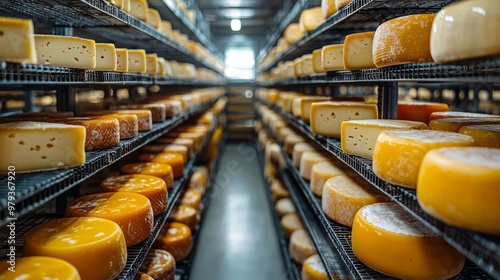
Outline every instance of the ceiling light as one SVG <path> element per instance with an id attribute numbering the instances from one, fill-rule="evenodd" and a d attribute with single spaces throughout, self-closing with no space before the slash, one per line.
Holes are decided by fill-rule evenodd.
<path id="1" fill-rule="evenodd" d="M 231 22 L 231 30 L 234 31 L 240 31 L 241 29 L 241 21 L 238 19 L 232 19 Z"/>

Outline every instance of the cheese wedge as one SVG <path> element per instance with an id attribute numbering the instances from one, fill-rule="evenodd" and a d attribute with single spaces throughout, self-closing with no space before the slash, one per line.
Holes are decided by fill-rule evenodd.
<path id="1" fill-rule="evenodd" d="M 190 228 L 182 223 L 172 222 L 170 223 L 166 223 L 163 227 L 159 237 L 157 239 L 154 246 L 160 249 L 167 251 L 172 254 L 176 262 L 180 262 L 188 256 L 191 250 L 192 246 L 192 236 Z"/>
<path id="2" fill-rule="evenodd" d="M 114 69 L 118 72 L 128 72 L 129 63 L 128 60 L 128 53 L 127 49 L 123 49 L 117 48 L 116 51 L 117 62 L 116 69 Z"/>
<path id="3" fill-rule="evenodd" d="M 146 162 L 142 163 L 133 163 L 125 165 L 120 168 L 120 172 L 124 174 L 140 174 L 154 176 L 164 180 L 166 184 L 167 189 L 170 190 L 173 186 L 174 182 L 173 171 L 172 167 L 169 164 L 156 162 Z"/>
<path id="4" fill-rule="evenodd" d="M 2 271 L 2 275 L 0 275 L 0 279 L 5 280 L 28 279 L 35 279 L 41 277 L 48 279 L 56 279 L 79 280 L 81 279 L 77 269 L 70 263 L 64 260 L 52 257 L 40 256 L 34 256 L 30 257 L 21 257 L 15 259 L 15 266 L 12 271 L 12 267 L 6 259 L 0 263 L 0 271 Z"/>
<path id="5" fill-rule="evenodd" d="M 500 118 L 445 118 L 441 119 L 432 120 L 429 124 L 429 129 L 433 130 L 444 131 L 455 132 L 459 132 L 462 127 L 472 125 L 485 125 L 489 124 L 492 125 L 496 124 L 500 124 Z"/>
<path id="6" fill-rule="evenodd" d="M 344 168 L 340 167 L 340 162 L 332 160 L 325 161 L 314 164 L 311 170 L 310 188 L 314 194 L 320 197 L 322 196 L 323 190 L 324 185 L 327 180 L 335 176 L 344 175 L 347 170 Z"/>
<path id="7" fill-rule="evenodd" d="M 397 118 L 401 120 L 406 120 L 417 121 L 427 123 L 431 114 L 435 112 L 443 112 L 449 110 L 448 105 L 444 103 L 428 102 L 414 102 L 398 101 L 398 107 Z"/>
<path id="8" fill-rule="evenodd" d="M 309 76 L 315 73 L 313 68 L 312 55 L 313 54 L 308 54 L 301 57 L 303 58 L 302 62 L 302 75 L 305 76 Z"/>
<path id="9" fill-rule="evenodd" d="M 321 7 L 316 7 L 312 8 L 303 10 L 300 17 L 299 22 L 300 29 L 304 32 L 310 32 L 323 23 L 325 19 L 323 18 L 322 13 Z"/>
<path id="10" fill-rule="evenodd" d="M 8 62 L 23 63 L 36 64 L 38 60 L 35 48 L 34 29 L 32 21 L 27 19 L 23 19 L 0 17 L 0 31 L 2 35 L 0 38 L 0 44 L 2 47 L 0 51 L 0 59 Z"/>
<path id="11" fill-rule="evenodd" d="M 147 71 L 147 61 L 146 54 L 145 50 L 139 49 L 129 49 L 127 50 L 128 54 L 128 72 L 131 73 L 146 73 Z"/>
<path id="12" fill-rule="evenodd" d="M 80 69 L 94 69 L 96 66 L 96 50 L 95 41 L 76 37 L 52 35 L 34 35 L 38 64 L 63 67 L 68 67 Z"/>
<path id="13" fill-rule="evenodd" d="M 372 68 L 376 67 L 373 61 L 373 41 L 375 32 L 365 32 L 363 33 L 359 33 L 347 35 L 345 38 L 343 52 L 343 61 L 345 70 L 358 70 Z"/>
<path id="14" fill-rule="evenodd" d="M 170 280 L 175 278 L 175 267 L 176 263 L 174 258 L 172 254 L 164 250 L 158 249 L 151 249 L 148 253 L 141 266 L 139 270 L 149 275 L 151 279 L 165 279 Z"/>
<path id="15" fill-rule="evenodd" d="M 327 45 L 322 47 L 321 52 L 322 61 L 323 65 L 323 69 L 326 71 L 331 71 L 344 70 L 344 44 L 334 44 L 332 45 Z"/>
<path id="16" fill-rule="evenodd" d="M 109 44 L 97 43 L 95 44 L 96 50 L 96 65 L 95 70 L 98 71 L 115 71 L 117 67 L 117 57 L 116 50 L 114 44 Z"/>
<path id="17" fill-rule="evenodd" d="M 313 244 L 309 235 L 305 229 L 301 228 L 293 232 L 290 238 L 290 255 L 293 260 L 298 263 L 301 264 L 308 258 L 315 254 L 316 254 L 316 250 Z"/>
<path id="18" fill-rule="evenodd" d="M 302 97 L 300 100 L 300 111 L 301 115 L 300 117 L 304 122 L 309 123 L 310 119 L 310 112 L 311 104 L 317 102 L 325 101 L 333 99 L 331 98 L 333 97 L 325 96 L 312 96 L 310 97 Z"/>
<path id="19" fill-rule="evenodd" d="M 312 59 L 313 71 L 316 73 L 325 73 L 326 71 L 323 66 L 322 51 L 322 49 L 317 49 L 312 52 Z"/>
<path id="20" fill-rule="evenodd" d="M 170 38 L 171 38 L 173 34 L 172 31 L 172 26 L 170 22 L 168 21 L 162 20 L 161 25 L 160 32 L 164 34 L 166 36 Z"/>
<path id="21" fill-rule="evenodd" d="M 149 9 L 148 4 L 146 0 L 130 0 L 130 14 L 138 19 L 143 21 L 146 22 L 148 21 L 149 13 Z"/>
<path id="22" fill-rule="evenodd" d="M 465 126 L 461 127 L 459 133 L 471 136 L 474 138 L 476 145 L 481 147 L 500 148 L 500 124 L 494 124 L 492 125 L 477 125 Z"/>
<path id="23" fill-rule="evenodd" d="M 150 8 L 148 8 L 148 12 L 147 23 L 156 29 L 159 30 L 161 29 L 162 20 L 160 15 L 158 11 L 154 9 Z"/>
<path id="24" fill-rule="evenodd" d="M 158 68 L 158 58 L 156 54 L 147 54 L 146 57 L 146 68 L 147 68 L 146 72 L 151 75 L 156 75 L 159 69 Z"/>
<path id="25" fill-rule="evenodd" d="M 281 218 L 281 219 L 280 223 L 283 229 L 285 237 L 290 238 L 294 231 L 304 228 L 303 227 L 303 225 L 299 217 L 296 213 L 290 213 L 285 215 Z"/>

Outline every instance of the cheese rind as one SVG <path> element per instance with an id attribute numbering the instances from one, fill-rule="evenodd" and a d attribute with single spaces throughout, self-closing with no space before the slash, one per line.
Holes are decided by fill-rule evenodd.
<path id="1" fill-rule="evenodd" d="M 322 196 L 323 190 L 324 185 L 327 180 L 333 177 L 345 174 L 343 169 L 339 168 L 340 162 L 331 160 L 317 163 L 313 165 L 311 172 L 310 187 L 312 192 L 316 195 L 320 197 Z"/>
<path id="2" fill-rule="evenodd" d="M 192 246 L 192 237 L 190 228 L 182 223 L 172 222 L 164 225 L 160 234 L 155 243 L 156 247 L 170 252 L 173 256 L 176 262 L 182 261 L 184 259 L 188 256 L 191 250 Z"/>
<path id="3" fill-rule="evenodd" d="M 305 230 L 306 229 L 301 228 L 293 232 L 290 238 L 290 257 L 297 263 L 301 264 L 310 257 L 315 254 L 316 254 L 316 250 L 313 244 L 309 235 Z"/>
<path id="4" fill-rule="evenodd" d="M 133 114 L 137 116 L 138 122 L 138 131 L 141 132 L 147 131 L 151 130 L 153 125 L 152 122 L 152 115 L 151 110 L 141 109 L 131 109 L 127 110 L 115 110 L 116 113 L 125 114 Z"/>
<path id="5" fill-rule="evenodd" d="M 312 52 L 312 61 L 313 69 L 315 73 L 322 73 L 326 72 L 326 71 L 323 66 L 322 51 L 322 49 L 317 49 Z"/>
<path id="6" fill-rule="evenodd" d="M 397 118 L 400 120 L 406 120 L 417 121 L 427 123 L 431 114 L 435 112 L 444 112 L 449 110 L 448 105 L 444 103 L 430 102 L 413 102 L 399 101 L 398 106 Z"/>
<path id="7" fill-rule="evenodd" d="M 141 266 L 139 270 L 145 273 L 155 279 L 175 280 L 175 269 L 176 263 L 174 258 L 171 253 L 164 250 L 158 249 L 151 249 L 148 253 Z"/>
<path id="8" fill-rule="evenodd" d="M 120 72 L 128 72 L 129 63 L 128 62 L 128 53 L 127 49 L 119 48 L 117 48 L 116 51 L 117 63 L 115 71 Z"/>
<path id="9" fill-rule="evenodd" d="M 337 8 L 335 4 L 335 0 L 323 0 L 321 1 L 321 5 L 322 15 L 324 19 L 326 19 L 332 15 L 337 11 Z"/>
<path id="10" fill-rule="evenodd" d="M 373 60 L 373 41 L 375 32 L 365 32 L 363 33 L 359 33 L 347 35 L 345 38 L 343 52 L 343 61 L 345 70 L 355 70 L 366 69 L 375 67 Z"/>
<path id="11" fill-rule="evenodd" d="M 165 182 L 168 190 L 172 188 L 174 183 L 173 171 L 171 166 L 169 164 L 156 162 L 144 162 L 142 163 L 133 163 L 124 165 L 120 168 L 120 172 L 124 174 L 140 174 L 154 176 L 163 179 Z"/>
<path id="12" fill-rule="evenodd" d="M 500 118 L 445 118 L 441 119 L 437 119 L 433 120 L 429 123 L 429 129 L 434 130 L 440 131 L 459 132 L 463 126 L 476 125 L 485 125 L 489 124 L 492 125 L 496 124 L 500 124 Z"/>
<path id="13" fill-rule="evenodd" d="M 127 50 L 128 54 L 128 72 L 133 73 L 146 73 L 147 71 L 147 61 L 146 54 L 145 50 L 139 49 L 129 49 Z"/>
<path id="14" fill-rule="evenodd" d="M 135 17 L 141 20 L 146 22 L 148 21 L 149 11 L 147 0 L 130 0 L 130 14 Z"/>
<path id="15" fill-rule="evenodd" d="M 327 45 L 322 47 L 321 52 L 323 67 L 324 71 L 329 71 L 344 70 L 344 44 L 334 44 L 332 45 Z"/>
<path id="16" fill-rule="evenodd" d="M 71 36 L 45 35 L 40 35 L 38 34 L 34 36 L 37 55 L 38 63 L 45 65 L 83 69 L 94 69 L 96 66 L 96 50 L 95 41 Z"/>
<path id="17" fill-rule="evenodd" d="M 148 15 L 146 23 L 158 30 L 160 30 L 162 22 L 161 16 L 157 10 L 150 8 L 148 8 Z"/>
<path id="18" fill-rule="evenodd" d="M 117 57 L 116 50 L 114 44 L 95 43 L 96 51 L 96 63 L 95 70 L 98 71 L 115 71 L 117 67 Z"/>
<path id="19" fill-rule="evenodd" d="M 314 165 L 320 162 L 326 161 L 330 160 L 330 157 L 325 153 L 323 153 L 315 151 L 305 151 L 300 158 L 300 162 L 299 169 L 300 175 L 306 180 L 310 180 L 311 176 L 311 172 Z"/>
<path id="20" fill-rule="evenodd" d="M 32 279 L 42 278 L 45 279 L 56 279 L 77 280 L 81 279 L 77 269 L 70 263 L 64 260 L 58 258 L 43 256 L 32 256 L 30 257 L 21 257 L 15 259 L 15 267 L 14 271 L 8 269 L 12 267 L 10 266 L 9 262 L 5 260 L 0 263 L 0 271 L 2 271 L 2 275 L 0 275 L 0 279 L 5 280 Z"/>
<path id="21" fill-rule="evenodd" d="M 296 213 L 288 213 L 290 214 L 286 214 L 281 218 L 280 223 L 283 229 L 285 237 L 290 238 L 294 231 L 304 228 L 303 227 L 303 225 L 299 217 Z"/>
<path id="22" fill-rule="evenodd" d="M 500 124 L 492 125 L 477 125 L 465 126 L 461 127 L 459 133 L 471 136 L 474 138 L 476 145 L 481 147 L 500 148 Z"/>
<path id="23" fill-rule="evenodd" d="M 111 111 L 92 111 L 84 113 L 87 115 L 99 116 L 107 118 L 114 118 L 118 120 L 120 129 L 120 139 L 127 139 L 132 138 L 138 135 L 138 120 L 136 115 L 130 114 L 123 114 Z"/>
<path id="24" fill-rule="evenodd" d="M 299 22 L 300 29 L 304 32 L 309 32 L 313 30 L 324 22 L 325 19 L 323 18 L 322 13 L 321 7 L 316 7 L 312 8 L 303 10 L 300 17 Z"/>
<path id="25" fill-rule="evenodd" d="M 328 280 L 329 278 L 325 268 L 322 261 L 319 256 L 320 255 L 314 254 L 303 262 L 302 266 L 301 277 L 302 280 Z"/>
<path id="26" fill-rule="evenodd" d="M 284 216 L 284 215 L 292 213 L 296 213 L 296 209 L 294 204 L 292 200 L 289 198 L 284 198 L 280 199 L 276 202 L 275 207 L 276 211 L 280 217 Z"/>
<path id="27" fill-rule="evenodd" d="M 308 143 L 298 143 L 293 147 L 292 156 L 292 160 L 295 166 L 298 167 L 300 166 L 300 159 L 303 153 L 307 151 L 315 151 L 316 149 L 315 147 Z"/>
<path id="28" fill-rule="evenodd" d="M 10 62 L 37 64 L 37 54 L 35 49 L 34 30 L 33 24 L 31 20 L 14 18 L 0 17 L 0 30 L 2 34 L 0 38 L 0 44 L 2 48 L 0 51 L 0 59 Z"/>

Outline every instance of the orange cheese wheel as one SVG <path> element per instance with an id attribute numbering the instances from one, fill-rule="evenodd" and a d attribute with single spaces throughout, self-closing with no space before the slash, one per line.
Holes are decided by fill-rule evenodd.
<path id="1" fill-rule="evenodd" d="M 195 152 L 194 145 L 194 141 L 193 139 L 181 138 L 159 138 L 155 140 L 155 143 L 166 144 L 178 145 L 182 145 L 188 148 L 188 151 L 190 155 L 193 155 Z"/>
<path id="2" fill-rule="evenodd" d="M 15 269 L 10 271 L 11 265 L 5 260 L 0 263 L 0 279 L 5 280 L 36 279 L 54 279 L 77 280 L 81 279 L 77 269 L 70 263 L 64 260 L 52 257 L 42 256 L 34 256 L 30 257 L 15 258 Z"/>
<path id="3" fill-rule="evenodd" d="M 127 139 L 132 138 L 138 135 L 138 120 L 137 116 L 133 114 L 115 113 L 111 111 L 98 111 L 96 112 L 87 112 L 86 115 L 93 115 L 98 116 L 115 118 L 119 121 L 120 129 L 120 139 Z"/>
<path id="4" fill-rule="evenodd" d="M 182 154 L 185 163 L 189 160 L 189 152 L 188 148 L 182 145 L 166 144 L 156 144 L 154 145 L 146 145 L 143 149 L 144 152 L 149 153 L 158 153 L 169 152 Z"/>
<path id="5" fill-rule="evenodd" d="M 411 102 L 399 101 L 397 109 L 397 118 L 401 120 L 406 120 L 417 121 L 427 123 L 430 116 L 433 112 L 447 111 L 449 110 L 448 105 L 444 103 L 422 102 Z"/>
<path id="6" fill-rule="evenodd" d="M 174 177 L 172 168 L 169 164 L 156 162 L 144 162 L 142 163 L 133 163 L 124 165 L 120 168 L 120 172 L 124 174 L 138 174 L 149 175 L 161 178 L 165 181 L 168 190 L 173 188 L 174 182 Z"/>
<path id="7" fill-rule="evenodd" d="M 201 209 L 201 194 L 195 189 L 190 188 L 192 189 L 187 189 L 181 197 L 180 200 L 180 204 L 183 205 L 187 205 L 199 210 Z"/>
<path id="8" fill-rule="evenodd" d="M 191 188 L 196 189 L 202 196 L 205 192 L 207 187 L 207 176 L 206 171 L 199 170 L 195 170 L 191 175 L 191 176 L 188 183 L 188 188 Z"/>
<path id="9" fill-rule="evenodd" d="M 165 152 L 156 154 L 149 153 L 141 154 L 138 159 L 143 162 L 156 162 L 169 164 L 172 168 L 175 179 L 182 177 L 184 173 L 184 164 L 185 164 L 183 155 L 178 153 Z"/>
<path id="10" fill-rule="evenodd" d="M 155 279 L 147 274 L 140 272 L 138 272 L 134 278 L 134 280 L 155 280 Z"/>
<path id="11" fill-rule="evenodd" d="M 62 259 L 72 264 L 78 271 L 82 280 L 110 279 L 114 279 L 125 267 L 127 259 L 127 251 L 125 239 L 122 229 L 115 223 L 109 220 L 95 217 L 74 217 L 72 218 L 54 219 L 34 227 L 25 235 L 23 249 L 23 256 L 47 256 Z"/>
<path id="12" fill-rule="evenodd" d="M 192 246 L 192 237 L 190 228 L 182 223 L 172 222 L 164 225 L 160 234 L 159 238 L 156 240 L 155 245 L 157 248 L 165 250 L 169 252 L 173 255 L 176 262 L 178 262 L 186 258 L 189 254 L 191 250 Z"/>
<path id="13" fill-rule="evenodd" d="M 208 125 L 203 124 L 200 124 L 196 125 L 182 126 L 177 128 L 176 131 L 185 132 L 191 132 L 206 133 L 210 130 L 209 129 Z"/>
<path id="14" fill-rule="evenodd" d="M 116 223 L 122 228 L 127 245 L 127 247 L 138 243 L 147 238 L 151 233 L 153 225 L 153 212 L 151 204 L 148 198 L 140 194 L 124 192 L 108 192 L 106 193 L 100 193 L 84 196 L 74 200 L 69 203 L 66 209 L 66 216 L 71 217 L 97 217 L 107 219 Z"/>
<path id="15" fill-rule="evenodd" d="M 467 112 L 447 111 L 443 111 L 441 112 L 433 112 L 429 117 L 428 123 L 430 123 L 432 120 L 446 118 L 500 118 L 500 116 L 496 115 L 486 114 Z"/>
<path id="16" fill-rule="evenodd" d="M 176 222 L 181 223 L 186 225 L 192 230 L 194 230 L 199 220 L 198 210 L 195 208 L 191 206 L 187 205 L 178 205 L 174 210 L 172 214 L 170 215 L 168 220 L 171 222 Z"/>
<path id="17" fill-rule="evenodd" d="M 139 132 L 141 132 L 148 131 L 152 129 L 152 115 L 150 110 L 136 109 L 132 110 L 116 110 L 117 113 L 132 114 L 136 115 L 138 119 L 138 128 Z"/>
<path id="18" fill-rule="evenodd" d="M 148 175 L 136 174 L 131 174 L 129 175 L 121 175 L 109 177 L 102 181 L 100 185 L 104 192 L 130 192 L 143 195 L 148 198 L 152 206 L 154 217 L 162 213 L 166 210 L 168 202 L 168 196 L 167 187 L 165 181 L 158 177 Z"/>
<path id="19" fill-rule="evenodd" d="M 171 253 L 164 250 L 158 249 L 151 249 L 148 253 L 146 258 L 142 264 L 139 270 L 149 276 L 153 279 L 174 280 L 175 278 L 175 267 L 176 263 L 174 258 Z"/>

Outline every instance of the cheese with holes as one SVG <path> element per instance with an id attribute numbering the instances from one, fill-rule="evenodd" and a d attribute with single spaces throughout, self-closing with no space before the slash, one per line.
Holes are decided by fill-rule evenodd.
<path id="1" fill-rule="evenodd" d="M 462 1 L 458 3 L 444 7 L 436 16 L 433 25 L 430 44 L 431 52 L 434 61 L 441 63 L 496 55 L 500 54 L 500 36 L 498 36 L 497 28 L 500 23 L 500 5 L 499 1 L 478 0 Z"/>
<path id="2" fill-rule="evenodd" d="M 64 260 L 58 258 L 43 256 L 34 256 L 28 257 L 19 257 L 15 259 L 15 266 L 13 270 L 7 258 L 0 263 L 0 271 L 2 271 L 2 275 L 0 275 L 0 279 L 5 280 L 36 279 L 56 279 L 77 280 L 81 279 L 77 269 L 70 263 Z"/>
<path id="3" fill-rule="evenodd" d="M 471 136 L 474 138 L 476 145 L 481 147 L 500 148 L 500 124 L 493 124 L 491 125 L 475 125 L 465 126 L 461 127 L 459 133 Z"/>
<path id="4" fill-rule="evenodd" d="M 152 206 L 148 198 L 139 194 L 127 192 L 108 192 L 93 194 L 81 197 L 74 200 L 69 203 L 66 209 L 66 217 L 96 217 L 110 220 L 118 224 L 121 228 L 125 237 L 127 247 L 137 244 L 145 239 L 151 234 L 153 226 L 153 213 Z"/>
<path id="5" fill-rule="evenodd" d="M 33 24 L 31 20 L 14 18 L 0 17 L 0 32 L 3 36 L 0 36 L 0 44 L 2 48 L 0 51 L 0 59 L 9 62 L 22 63 L 37 64 L 37 54 L 35 49 L 34 30 Z"/>
<path id="6" fill-rule="evenodd" d="M 347 35 L 344 42 L 343 49 L 343 61 L 345 70 L 358 70 L 372 68 L 376 67 L 373 61 L 372 49 L 375 32 L 365 32 L 363 33 L 358 33 Z"/>
<path id="7" fill-rule="evenodd" d="M 146 72 L 151 75 L 156 75 L 158 71 L 158 59 L 157 54 L 146 54 L 146 68 L 147 68 Z"/>
<path id="8" fill-rule="evenodd" d="M 367 205 L 379 202 L 389 201 L 390 199 L 368 183 L 365 179 L 354 173 L 351 173 L 332 177 L 325 182 L 322 195 L 322 208 L 324 213 L 331 219 L 338 223 L 350 227 L 354 226 L 353 225 L 354 218 L 359 209 Z"/>
<path id="9" fill-rule="evenodd" d="M 306 151 L 301 155 L 300 160 L 299 168 L 300 174 L 305 180 L 310 180 L 311 174 L 312 169 L 314 165 L 320 162 L 327 161 L 331 159 L 331 158 L 326 152 L 324 153 L 317 151 Z"/>
<path id="10" fill-rule="evenodd" d="M 200 170 L 195 170 L 191 175 L 188 182 L 188 188 L 192 188 L 196 189 L 202 196 L 205 192 L 207 187 L 207 179 L 208 181 L 207 175 L 204 171 Z"/>
<path id="11" fill-rule="evenodd" d="M 91 111 L 84 113 L 87 115 L 99 116 L 109 118 L 114 118 L 118 120 L 120 129 L 120 139 L 127 139 L 132 138 L 138 135 L 138 120 L 136 115 L 132 114 L 123 114 L 111 111 Z"/>
<path id="12" fill-rule="evenodd" d="M 164 250 L 158 249 L 151 249 L 148 253 L 141 266 L 139 270 L 140 271 L 149 275 L 153 279 L 175 280 L 175 270 L 176 262 L 172 254 Z"/>
<path id="13" fill-rule="evenodd" d="M 296 213 L 290 213 L 285 215 L 281 218 L 280 223 L 283 229 L 284 234 L 286 238 L 290 238 L 293 232 L 304 227 L 299 217 Z"/>
<path id="14" fill-rule="evenodd" d="M 137 116 L 138 122 L 138 131 L 141 132 L 148 131 L 152 129 L 152 115 L 150 110 L 140 109 L 131 109 L 127 110 L 116 110 L 117 113 L 124 114 L 133 114 Z"/>
<path id="15" fill-rule="evenodd" d="M 23 256 L 47 256 L 61 259 L 68 262 L 74 266 L 78 271 L 82 280 L 109 279 L 114 279 L 125 267 L 127 259 L 127 251 L 126 244 L 123 232 L 119 225 L 109 220 L 95 217 L 74 217 L 72 218 L 54 219 L 36 226 L 29 230 L 24 239 L 23 252 Z"/>
<path id="16" fill-rule="evenodd" d="M 189 155 L 189 151 L 187 147 L 182 145 L 168 144 L 151 144 L 143 147 L 143 151 L 147 153 L 158 153 L 167 152 L 178 153 L 182 155 L 183 157 L 184 162 L 188 161 L 190 157 Z"/>
<path id="17" fill-rule="evenodd" d="M 145 50 L 139 49 L 129 49 L 127 50 L 128 54 L 128 72 L 131 73 L 146 73 L 147 71 L 147 61 L 146 54 Z"/>
<path id="18" fill-rule="evenodd" d="M 95 41 L 71 36 L 45 35 L 40 35 L 34 35 L 38 64 L 62 67 L 68 67 L 82 69 L 94 69 L 96 66 L 96 50 Z"/>
<path id="19" fill-rule="evenodd" d="M 345 6 L 353 1 L 354 0 L 335 0 L 335 5 L 337 9 L 338 10 Z"/>
<path id="20" fill-rule="evenodd" d="M 429 129 L 434 130 L 440 131 L 459 132 L 462 127 L 472 125 L 500 124 L 500 118 L 445 118 L 441 119 L 432 120 L 429 124 Z"/>
<path id="21" fill-rule="evenodd" d="M 190 205 L 182 204 L 176 207 L 173 211 L 168 218 L 169 222 L 176 222 L 181 223 L 186 225 L 192 230 L 194 230 L 199 220 L 198 210 Z"/>
<path id="22" fill-rule="evenodd" d="M 166 183 L 163 179 L 154 176 L 141 174 L 129 174 L 127 175 L 119 175 L 106 178 L 100 185 L 101 189 L 106 192 L 128 192 L 140 194 L 148 198 L 151 204 L 154 217 L 162 213 L 166 210 L 168 202 L 168 196 Z"/>
<path id="23" fill-rule="evenodd" d="M 301 275 L 301 279 L 304 280 L 328 280 L 329 278 L 325 268 L 321 259 L 318 254 L 315 254 L 305 260 L 302 265 Z M 336 279 L 335 277 L 332 279 Z"/>
<path id="24" fill-rule="evenodd" d="M 323 0 L 321 1 L 321 5 L 322 15 L 324 19 L 326 19 L 332 15 L 337 11 L 337 8 L 335 4 L 335 0 Z"/>
<path id="25" fill-rule="evenodd" d="M 296 213 L 296 209 L 294 204 L 292 200 L 289 198 L 284 198 L 280 199 L 276 202 L 275 207 L 276 211 L 280 217 L 284 216 L 284 215 L 292 213 Z"/>
<path id="26" fill-rule="evenodd" d="M 301 264 L 308 258 L 315 254 L 316 254 L 316 250 L 313 244 L 309 235 L 305 229 L 301 228 L 293 232 L 290 238 L 290 257 L 297 263 Z"/>
<path id="27" fill-rule="evenodd" d="M 19 173 L 24 172 L 30 172 L 78 166 L 84 164 L 86 159 L 85 148 L 86 131 L 84 127 L 80 126 L 40 122 L 13 122 L 9 123 L 0 124 L 0 155 L 0 164 L 1 172 L 5 173 L 9 170 L 8 166 L 15 166 L 15 171 Z"/>
<path id="28" fill-rule="evenodd" d="M 309 55 L 305 55 L 301 58 L 303 58 L 302 65 L 302 75 L 305 76 L 309 76 L 314 74 L 315 73 L 313 68 L 312 55 L 313 54 L 307 54 Z"/>
<path id="29" fill-rule="evenodd" d="M 116 51 L 117 63 L 115 71 L 120 72 L 128 72 L 129 67 L 128 58 L 128 50 L 126 49 L 120 48 L 116 48 Z"/>
<path id="30" fill-rule="evenodd" d="M 310 121 L 312 133 L 327 137 L 339 138 L 341 135 L 341 125 L 343 121 L 369 119 L 378 119 L 377 104 L 369 104 L 358 102 L 343 102 L 325 101 L 327 102 L 312 103 L 310 113 Z"/>
<path id="31" fill-rule="evenodd" d="M 322 66 L 325 71 L 333 71 L 344 70 L 344 44 L 334 44 L 332 45 L 328 45 L 324 46 L 321 50 L 321 54 L 323 66 Z"/>
<path id="32" fill-rule="evenodd" d="M 449 111 L 448 105 L 444 103 L 428 102 L 413 102 L 399 101 L 397 110 L 397 118 L 400 120 L 406 120 L 417 121 L 427 123 L 431 114 L 435 112 Z"/>
<path id="33" fill-rule="evenodd" d="M 309 32 L 313 30 L 324 22 L 325 19 L 323 18 L 322 13 L 321 7 L 315 7 L 309 9 L 303 10 L 300 17 L 299 22 L 300 29 L 304 32 Z"/>
<path id="34" fill-rule="evenodd" d="M 304 33 L 301 29 L 298 23 L 292 23 L 288 25 L 284 31 L 284 37 L 287 42 L 291 45 L 295 43 L 301 39 L 304 35 Z"/>
<path id="35" fill-rule="evenodd" d="M 139 19 L 146 22 L 148 21 L 149 11 L 147 0 L 130 0 L 130 14 L 138 19 Z"/>
<path id="36" fill-rule="evenodd" d="M 185 162 L 182 154 L 169 152 L 156 153 L 158 154 L 151 153 L 147 153 L 139 155 L 139 161 L 144 162 L 156 162 L 169 164 L 172 167 L 174 178 L 177 179 L 183 176 L 184 172 L 184 166 Z"/>
<path id="37" fill-rule="evenodd" d="M 147 24 L 151 25 L 153 27 L 158 30 L 162 29 L 161 28 L 162 21 L 161 17 L 159 13 L 156 9 L 148 8 L 148 13 Z"/>
<path id="38" fill-rule="evenodd" d="M 117 66 L 117 57 L 116 50 L 114 44 L 97 43 L 95 44 L 96 50 L 96 65 L 95 70 L 98 71 L 115 71 Z"/>
<path id="39" fill-rule="evenodd" d="M 491 235 L 500 235 L 500 206 L 498 202 L 500 198 L 500 192 L 497 187 L 500 179 L 500 149 L 477 147 L 454 147 L 437 149 L 427 153 L 422 162 L 418 179 L 417 192 L 418 202 L 424 211 L 449 225 Z"/>
<path id="40" fill-rule="evenodd" d="M 473 138 L 469 136 L 456 133 L 427 130 L 396 130 L 392 131 L 383 131 L 377 139 L 374 150 L 373 159 L 373 172 L 382 179 L 390 183 L 414 189 L 416 188 L 419 169 L 423 158 L 427 152 L 433 149 L 444 147 L 467 146 L 473 146 L 475 143 Z"/>
<path id="41" fill-rule="evenodd" d="M 142 272 L 139 272 L 135 275 L 134 280 L 156 280 L 150 276 L 149 275 Z"/>
<path id="42" fill-rule="evenodd" d="M 375 143 L 379 134 L 383 131 L 390 130 L 400 130 L 423 129 L 427 129 L 427 125 L 425 123 L 412 121 L 382 119 L 384 120 L 363 120 L 343 121 L 341 127 L 341 147 L 344 152 L 351 155 L 361 156 L 372 160 Z"/>
<path id="43" fill-rule="evenodd" d="M 352 231 L 352 248 L 356 256 L 366 265 L 378 271 L 393 277 L 404 279 L 450 279 L 459 273 L 464 266 L 465 258 L 442 238 L 431 230 L 396 203 L 378 203 L 363 207 L 356 215 Z"/>
<path id="44" fill-rule="evenodd" d="M 395 18 L 385 22 L 378 26 L 373 41 L 373 61 L 376 67 L 384 67 L 412 63 L 433 62 L 430 51 L 430 41 L 431 29 L 435 14 L 415 14 L 411 15 Z"/>
<path id="45" fill-rule="evenodd" d="M 310 119 L 310 110 L 312 103 L 331 100 L 332 98 L 328 96 L 312 96 L 310 97 L 305 97 L 300 99 L 300 106 L 301 118 L 304 122 L 309 123 Z"/>
<path id="46" fill-rule="evenodd" d="M 286 153 L 290 156 L 292 155 L 293 149 L 293 148 L 296 144 L 306 142 L 306 139 L 303 137 L 299 135 L 293 134 L 286 136 L 283 143 L 283 147 Z"/>
<path id="47" fill-rule="evenodd" d="M 312 61 L 313 71 L 316 73 L 322 73 L 326 72 L 326 71 L 323 66 L 322 51 L 322 49 L 317 49 L 312 52 Z"/>
<path id="48" fill-rule="evenodd" d="M 180 145 L 184 146 L 189 149 L 188 150 L 189 155 L 193 155 L 195 151 L 194 146 L 194 141 L 193 139 L 183 138 L 157 138 L 155 141 L 155 143 L 166 144 L 176 145 Z"/>
<path id="49" fill-rule="evenodd" d="M 320 197 L 322 196 L 324 184 L 329 179 L 336 176 L 343 175 L 347 172 L 345 168 L 340 167 L 340 162 L 332 159 L 332 160 L 320 162 L 313 165 L 311 172 L 310 187 L 312 192 L 316 195 Z"/>
<path id="50" fill-rule="evenodd" d="M 179 204 L 182 205 L 187 205 L 192 207 L 199 211 L 202 207 L 201 202 L 202 197 L 200 193 L 195 189 L 191 188 L 188 188 L 183 194 L 180 199 Z"/>
<path id="51" fill-rule="evenodd" d="M 448 118 L 495 118 L 500 118 L 500 116 L 496 115 L 488 114 L 476 113 L 468 112 L 448 111 L 440 111 L 436 112 L 432 112 L 429 117 L 428 122 L 429 123 L 433 120 L 437 119 Z"/>
<path id="52" fill-rule="evenodd" d="M 303 153 L 307 151 L 315 151 L 316 149 L 312 144 L 308 143 L 299 143 L 295 145 L 294 146 L 292 152 L 292 160 L 295 166 L 298 167 L 300 166 L 300 159 Z"/>
<path id="53" fill-rule="evenodd" d="M 120 168 L 120 172 L 124 174 L 140 174 L 154 176 L 160 178 L 164 180 L 166 184 L 167 190 L 173 188 L 174 180 L 172 167 L 169 164 L 156 162 L 144 162 L 142 163 L 132 163 L 124 165 Z"/>
<path id="54" fill-rule="evenodd" d="M 176 262 L 182 261 L 184 259 L 188 256 L 191 250 L 192 246 L 192 237 L 190 228 L 182 223 L 172 222 L 164 225 L 160 234 L 155 243 L 155 247 L 168 251 L 172 254 Z"/>

